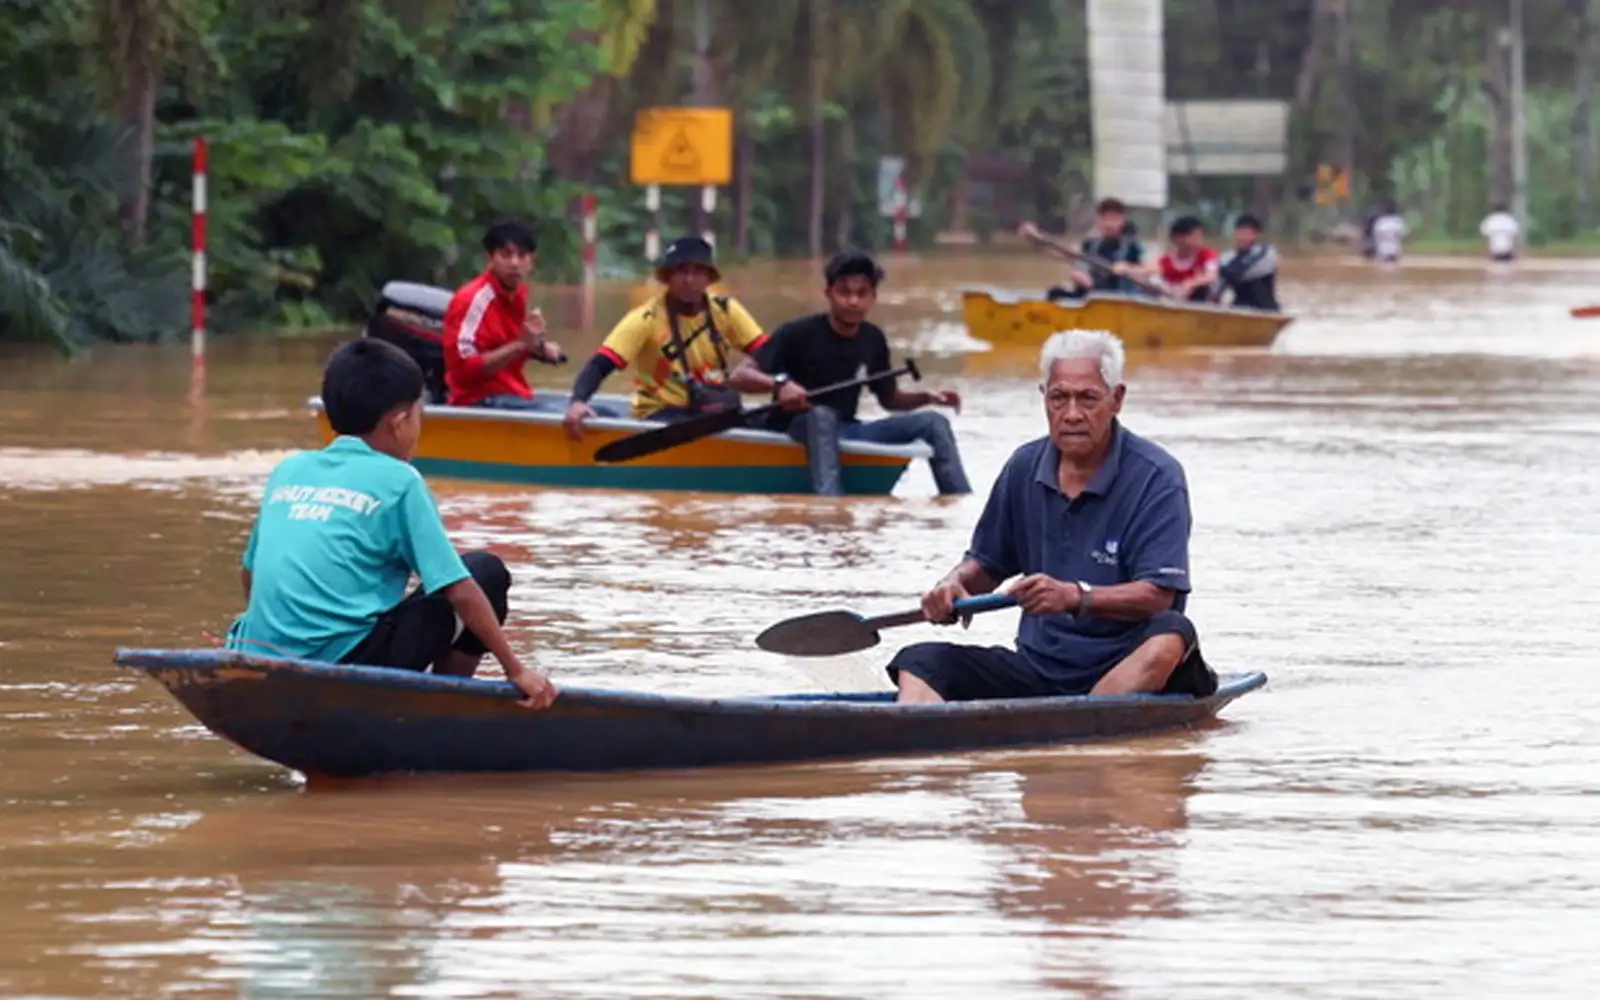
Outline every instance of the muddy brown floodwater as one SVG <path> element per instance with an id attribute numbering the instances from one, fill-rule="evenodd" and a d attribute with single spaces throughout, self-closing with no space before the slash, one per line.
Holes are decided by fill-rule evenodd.
<path id="1" fill-rule="evenodd" d="M 698 773 L 381 782 L 324 793 L 204 732 L 154 684 L 110 665 L 112 647 L 206 645 L 238 608 L 236 560 L 262 477 L 287 450 L 316 443 L 304 406 L 331 340 L 215 340 L 203 401 L 191 406 L 186 350 L 102 350 L 83 364 L 13 353 L 0 367 L 0 715 L 0 995 L 24 997 L 1135 997 L 1594 997 L 1600 891 L 1600 323 L 1569 320 L 1566 307 L 1594 298 L 1600 268 L 1581 262 L 1530 262 L 1512 274 L 1420 258 L 1397 273 L 1297 262 L 1283 296 L 1299 317 L 1272 351 L 1139 360 L 1131 369 L 1126 422 L 1181 457 L 1194 490 L 1194 614 L 1215 665 L 1268 672 L 1271 682 L 1205 730 L 1105 745 Z M 530 491 L 437 483 L 447 521 L 464 544 L 497 546 L 516 572 L 512 638 L 563 681 L 705 694 L 878 687 L 892 650 L 929 632 L 905 628 L 870 655 L 803 663 L 753 652 L 751 636 L 772 619 L 837 604 L 888 611 L 909 602 L 961 552 L 983 496 L 942 503 L 920 462 L 889 499 L 851 501 Z M 1043 428 L 1031 352 L 986 352 L 963 333 L 955 290 L 962 281 L 1042 288 L 1055 272 L 1031 256 L 948 257 L 892 264 L 879 315 L 901 346 L 969 401 L 956 423 L 974 481 L 985 491 L 1010 449 Z M 731 286 L 768 325 L 814 305 L 815 270 L 784 265 L 732 275 Z M 548 299 L 558 330 L 576 330 L 580 306 L 569 293 Z M 1014 614 L 976 621 L 973 639 L 1006 641 Z M 560 337 L 581 358 L 600 335 L 580 330 Z M 614 318 L 622 299 L 608 291 L 596 315 Z"/>

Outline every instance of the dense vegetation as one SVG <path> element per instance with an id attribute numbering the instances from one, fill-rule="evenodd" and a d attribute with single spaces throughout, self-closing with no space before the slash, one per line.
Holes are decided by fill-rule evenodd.
<path id="1" fill-rule="evenodd" d="M 210 283 L 213 326 L 307 325 L 357 316 L 387 277 L 448 281 L 466 272 L 483 222 L 510 213 L 541 222 L 543 274 L 570 274 L 578 254 L 572 216 L 580 192 L 600 194 L 605 269 L 642 266 L 643 196 L 626 184 L 627 134 L 636 107 L 700 102 L 736 108 L 738 172 L 715 221 L 729 251 L 763 255 L 823 252 L 844 241 L 883 246 L 889 223 L 877 214 L 877 158 L 904 154 L 926 211 L 912 231 L 919 243 L 952 226 L 982 232 L 1020 217 L 1079 221 L 1092 197 L 1084 0 L 288 0 L 271 6 L 227 0 L 9 0 L 0 7 L 0 60 L 13 84 L 0 92 L 0 339 L 154 339 L 183 332 L 188 278 L 190 139 L 210 140 Z M 1293 101 L 1292 169 L 1282 178 L 1173 179 L 1173 201 L 1216 213 L 1248 206 L 1271 213 L 1277 230 L 1328 224 L 1307 212 L 1307 182 L 1318 162 L 1352 164 L 1356 215 L 1368 197 L 1395 194 L 1427 234 L 1469 236 L 1491 200 L 1510 198 L 1508 60 L 1499 40 L 1508 0 L 1167 0 L 1168 92 L 1173 99 L 1268 96 Z M 1593 226 L 1593 0 L 1526 2 L 1532 232 L 1545 240 L 1587 235 Z M 668 229 L 689 225 L 697 191 L 668 189 Z"/>

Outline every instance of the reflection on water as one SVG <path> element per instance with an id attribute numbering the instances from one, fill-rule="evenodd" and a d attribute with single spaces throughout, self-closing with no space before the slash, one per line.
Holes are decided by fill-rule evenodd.
<path id="1" fill-rule="evenodd" d="M 1127 420 L 1185 461 L 1196 511 L 1194 611 L 1211 659 L 1225 669 L 1265 669 L 1273 682 L 1206 729 L 1110 746 L 671 775 L 392 781 L 312 788 L 209 735 L 153 684 L 109 667 L 112 646 L 204 645 L 238 610 L 237 556 L 263 475 L 285 452 L 316 442 L 304 405 L 331 338 L 217 340 L 199 406 L 191 406 L 186 352 L 107 349 L 76 365 L 21 352 L 0 368 L 0 530 L 9 571 L 0 576 L 0 886 L 0 994 L 24 996 L 594 996 L 1577 997 L 1589 993 L 1577 946 L 1600 932 L 1599 696 L 1593 683 L 1600 599 L 1585 583 L 1599 562 L 1600 324 L 1569 320 L 1572 270 L 1408 267 L 1385 273 L 1302 260 L 1282 284 L 1298 320 L 1272 350 L 1131 356 Z M 881 688 L 894 649 L 939 633 L 927 626 L 896 630 L 876 649 L 832 660 L 795 660 L 754 651 L 752 637 L 773 620 L 827 607 L 898 611 L 960 555 L 984 498 L 937 499 L 920 463 L 889 498 L 857 500 L 541 491 L 437 483 L 440 506 L 461 544 L 495 546 L 515 571 L 511 628 L 517 647 L 573 682 L 693 693 Z M 974 481 L 990 482 L 1012 447 L 1042 430 L 1033 352 L 985 349 L 964 335 L 955 288 L 965 282 L 1044 288 L 1056 273 L 1037 257 L 1017 256 L 890 263 L 881 316 L 897 345 L 968 401 L 956 424 Z M 816 306 L 813 270 L 771 265 L 729 279 L 765 324 Z M 575 359 L 599 341 L 575 293 L 558 291 L 545 308 Z M 968 641 L 1006 642 L 1015 614 L 976 619 Z M 594 312 L 614 316 L 627 290 L 606 289 Z M 538 370 L 543 385 L 564 386 L 575 367 Z"/>
<path id="2" fill-rule="evenodd" d="M 972 989 L 1042 996 L 1066 984 L 1100 994 L 1116 971 L 1100 946 L 1119 921 L 1181 916 L 1172 863 L 1203 756 L 1149 744 L 1063 759 L 1035 754 L 686 775 L 667 782 L 630 779 L 424 781 L 300 796 L 246 795 L 201 815 L 169 816 L 174 827 L 143 847 L 137 874 L 117 866 L 77 910 L 61 915 L 76 990 L 114 984 L 133 994 L 234 982 L 249 997 L 296 997 L 311 988 L 346 995 L 495 995 L 510 983 L 537 983 L 540 995 L 704 995 L 708 963 L 724 963 L 730 974 L 714 976 L 718 996 L 913 996 Z M 951 943 L 977 937 L 983 964 Z M 126 927 L 148 922 L 161 929 L 128 941 Z M 431 818 L 419 823 L 418 795 L 430 802 Z M 602 918 L 593 910 L 597 894 L 611 900 Z M 351 809 L 363 816 L 360 835 L 352 836 Z"/>

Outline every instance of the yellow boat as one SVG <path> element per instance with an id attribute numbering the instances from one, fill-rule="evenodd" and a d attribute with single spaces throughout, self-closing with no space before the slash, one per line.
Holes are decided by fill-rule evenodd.
<path id="1" fill-rule="evenodd" d="M 562 427 L 562 414 L 426 405 L 422 437 L 412 464 L 425 476 L 534 486 L 766 494 L 803 494 L 812 492 L 804 447 L 783 434 L 740 428 L 625 463 L 603 464 L 594 461 L 594 450 L 613 440 L 658 427 L 659 423 L 628 419 L 599 418 L 586 422 L 587 433 L 574 442 Z M 843 487 L 847 495 L 889 495 L 912 459 L 932 457 L 926 444 L 888 445 L 845 440 L 841 442 Z M 318 396 L 308 401 L 316 416 L 321 440 L 325 444 L 335 437 Z M 627 398 L 597 395 L 595 402 L 627 413 Z"/>
<path id="2" fill-rule="evenodd" d="M 1052 333 L 1072 328 L 1109 330 L 1121 337 L 1129 349 L 1168 349 L 1254 347 L 1268 347 L 1293 318 L 1285 314 L 1225 306 L 1160 300 L 1142 296 L 1096 292 L 1082 299 L 1059 301 L 1023 298 L 995 287 L 970 287 L 962 290 L 964 321 L 971 336 L 998 345 L 1040 346 Z"/>

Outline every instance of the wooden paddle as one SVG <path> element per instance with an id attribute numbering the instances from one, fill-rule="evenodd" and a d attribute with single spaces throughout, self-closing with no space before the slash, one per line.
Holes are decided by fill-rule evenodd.
<path id="1" fill-rule="evenodd" d="M 757 647 L 767 651 L 796 656 L 830 656 L 867 649 L 879 644 L 879 630 L 927 621 L 923 611 L 919 609 L 867 618 L 846 610 L 820 612 L 789 619 L 768 627 L 756 639 Z M 958 617 L 1014 607 L 1018 600 L 1010 594 L 989 594 L 955 600 L 953 607 Z"/>
<path id="2" fill-rule="evenodd" d="M 747 410 L 742 408 L 712 413 L 680 422 L 667 424 L 608 443 L 595 451 L 594 460 L 604 463 L 624 462 L 676 447 L 744 425 L 752 419 L 780 409 L 782 404 L 772 403 Z M 806 393 L 806 399 L 813 401 L 832 393 L 859 388 L 881 379 L 909 375 L 913 381 L 920 381 L 920 372 L 913 360 L 908 359 L 903 367 L 811 390 Z"/>
<path id="3" fill-rule="evenodd" d="M 1023 236 L 1038 246 L 1067 257 L 1084 263 L 1105 273 L 1121 277 L 1134 285 L 1159 296 L 1166 297 L 1170 294 L 1165 288 L 1140 277 L 1132 275 L 1118 275 L 1112 263 L 1096 255 L 1083 252 L 1060 242 L 1034 229 L 1030 228 L 1022 232 Z"/>

